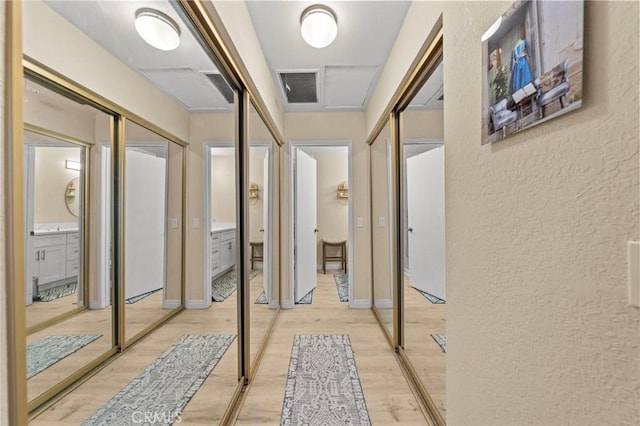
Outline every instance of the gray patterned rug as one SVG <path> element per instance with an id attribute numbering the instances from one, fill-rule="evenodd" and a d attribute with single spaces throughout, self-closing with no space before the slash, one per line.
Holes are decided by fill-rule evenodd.
<path id="1" fill-rule="evenodd" d="M 442 351 L 446 353 L 446 334 L 431 334 L 431 336 L 435 341 L 441 349 Z"/>
<path id="2" fill-rule="evenodd" d="M 343 273 L 334 274 L 334 278 L 336 285 L 337 290 L 339 299 L 342 302 L 348 302 L 349 300 L 348 275 Z"/>
<path id="3" fill-rule="evenodd" d="M 314 290 L 312 290 L 308 293 L 302 298 L 297 302 L 294 303 L 296 304 L 312 304 L 313 298 L 313 294 Z"/>
<path id="4" fill-rule="evenodd" d="M 255 301 L 254 304 L 268 304 L 268 301 L 264 292 L 264 290 L 260 295 Z"/>
<path id="5" fill-rule="evenodd" d="M 131 297 L 132 298 L 125 299 L 125 303 L 128 304 L 133 304 L 163 289 L 161 288 L 159 289 L 153 290 L 149 292 L 143 293 L 139 295 Z"/>
<path id="6" fill-rule="evenodd" d="M 27 380 L 87 345 L 102 336 L 100 335 L 50 335 L 39 341 L 27 346 L 26 352 L 27 366 Z"/>
<path id="7" fill-rule="evenodd" d="M 49 302 L 76 293 L 77 289 L 77 281 L 49 289 L 40 291 L 34 298 L 33 301 Z"/>
<path id="8" fill-rule="evenodd" d="M 82 425 L 101 425 L 105 426 L 134 424 L 138 414 L 150 413 L 154 416 L 153 424 L 169 425 L 178 421 L 181 412 L 214 368 L 234 339 L 235 335 L 211 334 L 207 335 L 184 335 L 179 341 L 85 421 Z"/>
<path id="9" fill-rule="evenodd" d="M 295 335 L 285 391 L 281 420 L 281 425 L 371 425 L 349 338 L 347 335 Z"/>
<path id="10" fill-rule="evenodd" d="M 429 301 L 434 304 L 445 304 L 446 302 L 445 300 L 431 294 L 423 291 L 414 287 L 413 288 Z"/>
<path id="11" fill-rule="evenodd" d="M 232 294 L 237 290 L 237 274 L 235 270 L 232 270 L 218 278 L 213 281 L 211 287 L 212 302 L 222 302 L 228 298 Z M 250 280 L 257 276 L 256 272 L 250 274 L 249 278 Z"/>

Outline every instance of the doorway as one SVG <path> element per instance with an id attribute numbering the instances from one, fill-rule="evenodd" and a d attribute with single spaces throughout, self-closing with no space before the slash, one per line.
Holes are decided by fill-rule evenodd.
<path id="1" fill-rule="evenodd" d="M 317 285 L 318 274 L 332 274 L 336 285 L 336 291 L 341 302 L 348 302 L 351 308 L 353 297 L 353 230 L 352 197 L 348 190 L 352 181 L 352 153 L 350 141 L 337 141 L 335 142 L 291 142 L 290 147 L 290 223 L 289 227 L 290 243 L 290 300 L 282 305 L 289 308 L 296 304 L 312 303 L 313 292 Z"/>

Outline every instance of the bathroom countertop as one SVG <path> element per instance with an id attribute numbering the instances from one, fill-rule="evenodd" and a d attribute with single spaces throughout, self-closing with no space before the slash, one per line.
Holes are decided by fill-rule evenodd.
<path id="1" fill-rule="evenodd" d="M 72 229 L 66 228 L 68 229 L 43 229 L 31 231 L 34 236 L 45 235 L 59 234 L 66 233 L 76 233 L 80 231 L 77 229 Z"/>
<path id="2" fill-rule="evenodd" d="M 219 223 L 221 224 L 213 223 L 211 233 L 221 232 L 223 231 L 234 230 L 236 227 L 236 225 L 232 223 Z"/>

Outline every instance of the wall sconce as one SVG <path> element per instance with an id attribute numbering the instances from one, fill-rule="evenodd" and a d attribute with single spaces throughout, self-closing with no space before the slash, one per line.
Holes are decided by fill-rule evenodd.
<path id="1" fill-rule="evenodd" d="M 80 171 L 81 169 L 81 163 L 76 161 L 70 160 L 66 160 L 65 163 L 65 168 L 72 170 Z"/>
<path id="2" fill-rule="evenodd" d="M 67 199 L 71 199 L 75 198 L 75 191 L 74 182 L 73 180 L 69 182 L 66 188 L 65 195 Z"/>
<path id="3" fill-rule="evenodd" d="M 249 199 L 252 200 L 257 200 L 259 197 L 259 190 L 258 185 L 252 182 L 251 182 L 249 186 Z"/>
<path id="4" fill-rule="evenodd" d="M 344 181 L 340 183 L 339 183 L 337 187 L 337 198 L 340 199 L 347 199 L 349 195 L 348 182 Z"/>

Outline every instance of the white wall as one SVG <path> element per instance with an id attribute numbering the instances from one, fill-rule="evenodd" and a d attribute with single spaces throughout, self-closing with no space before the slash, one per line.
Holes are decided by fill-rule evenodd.
<path id="1" fill-rule="evenodd" d="M 65 160 L 81 161 L 80 157 L 82 148 L 78 147 L 35 147 L 34 203 L 34 223 L 53 223 L 78 222 L 79 218 L 71 214 L 66 205 L 65 191 L 68 183 L 73 179 L 79 177 L 79 171 L 66 169 Z M 81 198 L 81 193 L 77 189 L 75 197 Z"/>
<path id="2" fill-rule="evenodd" d="M 211 203 L 212 221 L 220 223 L 236 223 L 236 208 L 235 157 L 234 155 L 216 155 L 211 157 Z"/>
<path id="3" fill-rule="evenodd" d="M 639 239 L 639 55 L 639 6 L 637 2 L 587 2 L 585 9 L 585 60 L 584 101 L 582 109 L 492 145 L 481 146 L 481 35 L 512 2 L 453 2 L 444 4 L 445 133 L 447 306 L 447 422 L 453 425 L 481 425 L 638 424 L 640 417 L 640 310 L 627 306 L 627 241 Z"/>

